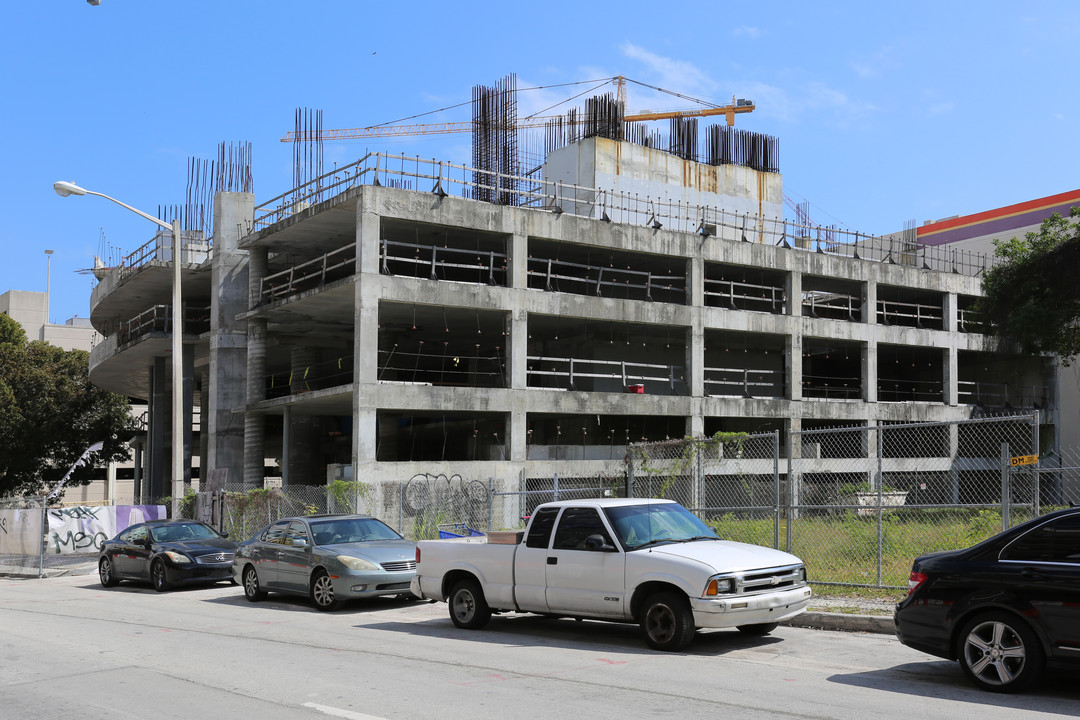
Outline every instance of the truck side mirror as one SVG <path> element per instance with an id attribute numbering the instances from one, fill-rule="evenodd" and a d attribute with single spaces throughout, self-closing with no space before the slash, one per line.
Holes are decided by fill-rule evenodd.
<path id="1" fill-rule="evenodd" d="M 613 545 L 609 544 L 604 536 L 600 534 L 594 534 L 589 536 L 585 540 L 585 549 L 592 551 L 603 551 L 607 552 L 617 550 Z"/>

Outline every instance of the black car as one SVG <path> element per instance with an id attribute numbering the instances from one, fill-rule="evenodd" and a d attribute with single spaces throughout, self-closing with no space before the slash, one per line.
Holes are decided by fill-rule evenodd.
<path id="1" fill-rule="evenodd" d="M 100 583 L 105 587 L 115 586 L 120 580 L 133 580 L 150 581 L 156 591 L 162 592 L 175 585 L 209 583 L 231 579 L 232 562 L 237 544 L 210 526 L 200 522 L 188 520 L 158 520 L 132 525 L 118 534 L 116 538 L 103 542 L 98 564 Z"/>
<path id="2" fill-rule="evenodd" d="M 911 573 L 908 596 L 897 605 L 894 618 L 897 637 L 905 645 L 947 659 L 958 660 L 965 675 L 978 687 L 995 692 L 1016 692 L 1030 687 L 1040 680 L 1047 662 L 1080 662 L 1080 507 L 1054 512 L 1021 524 L 968 549 L 933 553 L 915 559 Z"/>

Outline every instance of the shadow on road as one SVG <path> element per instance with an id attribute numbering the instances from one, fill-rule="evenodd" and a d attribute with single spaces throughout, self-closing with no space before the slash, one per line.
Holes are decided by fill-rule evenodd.
<path id="1" fill-rule="evenodd" d="M 378 629 L 420 636 L 493 643 L 508 646 L 565 648 L 582 649 L 583 645 L 594 645 L 623 653 L 655 655 L 664 654 L 647 647 L 637 625 L 604 621 L 576 620 L 569 618 L 557 618 L 528 614 L 495 616 L 481 630 L 464 630 L 458 628 L 446 617 L 421 621 L 393 622 L 364 625 L 363 629 Z M 680 655 L 718 656 L 751 648 L 759 648 L 784 641 L 779 636 L 751 637 L 732 629 L 698 631 L 691 645 Z"/>
<path id="2" fill-rule="evenodd" d="M 1076 715 L 1080 690 L 1075 683 L 1075 675 L 1070 675 L 1066 669 L 1049 668 L 1042 684 L 1027 692 L 1013 695 L 988 692 L 976 688 L 969 683 L 956 662 L 941 660 L 932 660 L 895 666 L 891 668 L 831 676 L 828 680 L 838 684 L 885 691 L 898 694 L 966 702 L 980 705 L 1065 715 Z"/>

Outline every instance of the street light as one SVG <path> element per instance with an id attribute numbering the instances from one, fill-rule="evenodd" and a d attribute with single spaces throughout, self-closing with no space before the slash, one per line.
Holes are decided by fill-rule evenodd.
<path id="1" fill-rule="evenodd" d="M 46 302 L 45 325 L 50 324 L 50 303 L 51 281 L 51 257 L 55 252 L 51 249 L 45 249 L 45 253 L 47 257 L 47 277 Z"/>
<path id="2" fill-rule="evenodd" d="M 175 519 L 179 517 L 180 500 L 183 494 L 183 458 L 182 435 L 183 405 L 182 378 L 182 338 L 183 324 L 181 302 L 180 252 L 181 239 L 180 222 L 175 218 L 171 224 L 150 215 L 107 195 L 82 188 L 70 182 L 58 181 L 53 186 L 56 193 L 62 197 L 73 195 L 93 195 L 109 200 L 162 227 L 171 231 L 173 240 L 172 347 L 172 495 L 171 516 Z"/>

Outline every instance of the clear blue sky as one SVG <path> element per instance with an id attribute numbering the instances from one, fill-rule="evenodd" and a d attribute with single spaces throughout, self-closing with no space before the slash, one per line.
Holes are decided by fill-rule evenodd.
<path id="1" fill-rule="evenodd" d="M 219 141 L 251 141 L 256 202 L 267 200 L 291 186 L 291 146 L 280 142 L 299 107 L 322 109 L 324 129 L 366 126 L 469 101 L 473 84 L 492 84 L 509 72 L 517 73 L 519 88 L 621 75 L 718 103 L 735 95 L 756 101 L 756 113 L 738 116 L 737 126 L 778 136 L 785 191 L 796 201 L 810 200 L 813 220 L 875 234 L 897 231 L 905 223 L 975 212 L 1078 188 L 1080 98 L 1074 83 L 1079 57 L 1080 6 L 1073 2 L 738 3 L 586 2 L 497 3 L 312 0 L 103 0 L 96 8 L 81 0 L 7 0 L 0 33 L 6 166 L 0 184 L 2 202 L 0 291 L 46 289 L 46 248 L 53 249 L 51 319 L 88 316 L 92 277 L 80 273 L 103 247 L 126 254 L 152 238 L 155 226 L 100 198 L 58 198 L 51 183 L 68 179 L 154 214 L 158 206 L 184 202 L 187 157 L 213 158 Z M 468 162 L 468 136 L 454 135 L 417 140 L 327 144 L 326 167 L 356 160 L 369 148 Z M 522 111 L 532 111 L 571 94 L 569 90 L 543 90 L 522 95 Z M 631 85 L 629 109 L 667 109 L 685 104 L 657 99 Z M 469 120 L 468 106 L 428 120 Z"/>

